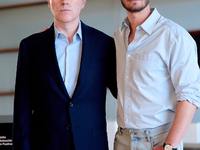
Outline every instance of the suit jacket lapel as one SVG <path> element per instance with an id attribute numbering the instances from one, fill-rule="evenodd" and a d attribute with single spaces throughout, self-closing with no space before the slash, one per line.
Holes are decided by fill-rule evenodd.
<path id="1" fill-rule="evenodd" d="M 82 28 L 82 34 L 83 40 L 82 51 L 81 62 L 79 74 L 77 83 L 76 88 L 74 92 L 74 96 L 80 92 L 81 92 L 81 86 L 84 83 L 87 76 L 89 72 L 89 68 L 93 60 L 94 53 L 93 51 L 96 47 L 95 34 L 91 32 L 90 28 L 83 23 L 81 24 Z"/>
<path id="2" fill-rule="evenodd" d="M 37 44 L 38 46 L 39 52 L 41 55 L 41 57 L 45 63 L 49 71 L 52 75 L 54 79 L 57 83 L 63 92 L 67 97 L 69 100 L 70 98 L 70 97 L 67 91 L 60 73 L 60 69 L 59 68 L 55 50 L 55 43 L 54 26 L 52 25 L 48 30 L 41 34 Z M 77 83 L 73 96 L 78 93 L 81 92 L 81 86 L 84 82 L 87 76 L 92 60 L 94 53 L 93 51 L 96 47 L 95 35 L 92 32 L 89 27 L 82 23 L 82 33 L 83 41 L 82 52 L 80 69 Z"/>
<path id="3" fill-rule="evenodd" d="M 48 30 L 41 34 L 37 44 L 38 46 L 39 52 L 41 55 L 41 57 L 46 65 L 49 71 L 53 77 L 54 79 L 57 83 L 66 96 L 69 98 L 69 95 L 66 89 L 62 78 L 60 72 L 56 55 L 55 48 L 54 26 L 52 25 Z"/>

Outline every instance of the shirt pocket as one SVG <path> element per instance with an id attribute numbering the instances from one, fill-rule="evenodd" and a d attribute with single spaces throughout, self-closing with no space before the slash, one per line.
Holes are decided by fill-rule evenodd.
<path id="1" fill-rule="evenodd" d="M 134 54 L 132 58 L 131 56 L 132 73 L 134 81 L 135 80 L 145 84 L 157 81 L 158 80 L 159 56 L 150 54 Z"/>

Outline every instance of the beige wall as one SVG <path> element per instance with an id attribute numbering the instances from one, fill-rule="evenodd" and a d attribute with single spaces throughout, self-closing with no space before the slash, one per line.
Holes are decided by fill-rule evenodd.
<path id="1" fill-rule="evenodd" d="M 53 18 L 47 5 L 43 5 L 39 6 L 36 6 L 4 10 L 0 10 L 0 49 L 18 47 L 19 43 L 21 39 L 33 33 L 38 32 L 44 29 L 52 24 Z M 81 16 L 81 20 L 87 24 L 101 30 L 111 36 L 112 36 L 113 31 L 121 25 L 121 21 L 126 17 L 126 12 L 122 7 L 119 0 L 88 0 L 85 8 L 82 12 Z M 150 5 L 157 8 L 160 13 L 164 16 L 178 23 L 188 30 L 200 30 L 200 16 L 199 18 L 200 11 L 198 7 L 200 6 L 200 0 L 192 0 L 188 1 L 182 0 L 176 0 L 176 3 L 172 0 L 152 0 Z M 17 53 L 7 53 L 3 54 L 0 54 L 0 91 L 10 91 L 14 90 L 14 85 L 17 57 Z M 0 98 L 0 115 L 12 115 L 13 111 L 13 96 L 5 96 Z M 116 110 L 117 106 L 116 102 L 108 92 L 107 100 L 107 118 L 110 120 L 116 120 Z M 196 117 L 195 121 L 200 121 L 198 117 Z"/>

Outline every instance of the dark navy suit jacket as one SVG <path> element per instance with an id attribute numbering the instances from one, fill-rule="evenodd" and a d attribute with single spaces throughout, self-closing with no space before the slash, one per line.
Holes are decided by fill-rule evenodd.
<path id="1" fill-rule="evenodd" d="M 13 145 L 14 150 L 70 150 L 69 146 L 72 138 L 74 142 L 76 150 L 107 150 L 108 146 L 105 115 L 105 103 L 107 86 L 116 98 L 117 93 L 116 80 L 116 68 L 115 47 L 114 40 L 110 37 L 101 32 L 82 23 L 82 30 L 83 42 L 81 63 L 79 75 L 76 88 L 72 98 L 70 98 L 66 89 L 60 73 L 55 51 L 55 44 L 54 29 L 53 25 L 46 31 L 32 35 L 21 41 L 20 46 L 18 60 L 16 81 L 14 105 L 13 138 Z"/>

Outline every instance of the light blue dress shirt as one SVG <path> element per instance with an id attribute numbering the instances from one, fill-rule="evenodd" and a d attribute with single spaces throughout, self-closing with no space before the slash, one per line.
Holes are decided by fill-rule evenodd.
<path id="1" fill-rule="evenodd" d="M 68 38 L 56 28 L 55 24 L 54 26 L 55 30 L 55 46 L 57 58 L 60 70 L 61 75 L 65 84 L 67 90 L 70 97 L 72 97 L 76 86 L 79 72 L 80 68 L 81 57 L 82 51 L 82 36 L 81 23 L 79 20 L 79 26 L 77 31 L 73 38 L 73 43 L 69 44 Z"/>
<path id="2" fill-rule="evenodd" d="M 175 23 L 161 16 L 156 9 L 151 9 L 152 12 L 148 19 L 141 25 L 137 27 L 134 40 L 128 45 L 128 39 L 130 31 L 128 18 L 125 19 L 121 27 L 114 32 L 113 35 L 115 40 L 117 52 L 117 67 L 118 97 L 118 102 L 117 117 L 118 125 L 124 128 L 142 129 L 147 128 L 153 128 L 167 123 L 173 121 L 178 101 L 183 101 L 187 100 L 198 107 L 200 107 L 200 74 L 199 67 L 197 63 L 197 49 L 196 44 L 187 31 Z"/>

